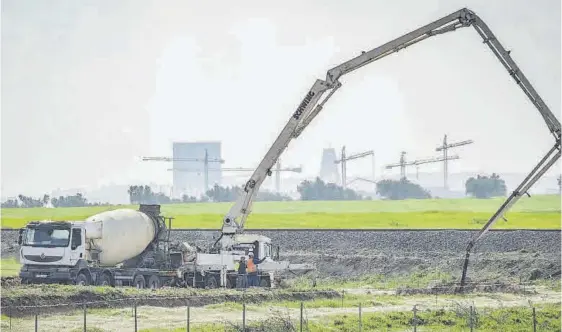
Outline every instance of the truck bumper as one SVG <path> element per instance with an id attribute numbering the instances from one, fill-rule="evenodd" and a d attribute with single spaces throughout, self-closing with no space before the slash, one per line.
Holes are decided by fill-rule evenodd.
<path id="1" fill-rule="evenodd" d="M 72 281 L 76 276 L 76 272 L 69 268 L 40 268 L 42 269 L 34 268 L 22 268 L 18 276 L 23 280 L 28 281 L 35 283 L 39 283 L 44 282 L 44 283 L 55 282 Z"/>

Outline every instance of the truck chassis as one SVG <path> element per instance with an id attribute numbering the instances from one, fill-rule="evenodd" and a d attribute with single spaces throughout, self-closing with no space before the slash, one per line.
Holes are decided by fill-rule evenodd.
<path id="1" fill-rule="evenodd" d="M 177 276 L 177 270 L 165 270 L 145 268 L 135 268 L 91 267 L 81 264 L 75 267 L 51 267 L 29 265 L 23 266 L 19 274 L 23 284 L 34 283 L 52 283 L 71 284 L 87 286 L 89 285 L 108 286 L 133 286 L 137 288 L 159 288 L 163 286 L 175 286 L 181 284 Z"/>

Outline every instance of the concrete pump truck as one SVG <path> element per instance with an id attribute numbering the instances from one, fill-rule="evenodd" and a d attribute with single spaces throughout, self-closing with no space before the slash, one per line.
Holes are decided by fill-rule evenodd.
<path id="1" fill-rule="evenodd" d="M 191 286 L 204 285 L 208 287 L 232 286 L 235 261 L 253 250 L 258 258 L 264 260 L 260 265 L 262 286 L 273 286 L 276 273 L 289 270 L 300 271 L 309 271 L 313 267 L 306 265 L 298 265 L 276 261 L 270 238 L 256 234 L 243 233 L 246 220 L 251 211 L 252 203 L 266 177 L 272 175 L 272 168 L 292 140 L 298 137 L 324 107 L 325 104 L 342 85 L 339 80 L 343 76 L 375 61 L 432 37 L 466 27 L 473 27 L 509 74 L 542 116 L 555 141 L 554 145 L 524 180 L 507 199 L 479 233 L 468 244 L 461 284 L 465 281 L 468 258 L 474 243 L 484 235 L 491 227 L 522 195 L 527 194 L 529 189 L 560 157 L 560 146 L 561 128 L 560 123 L 542 99 L 502 45 L 486 24 L 471 10 L 464 8 L 360 55 L 329 70 L 324 80 L 317 79 L 304 97 L 248 181 L 244 185 L 242 193 L 224 218 L 220 237 L 207 252 L 195 252 L 177 268 L 177 276 Z M 62 247 L 48 246 L 39 251 L 27 242 L 23 242 L 21 252 L 23 265 L 21 277 L 30 278 L 30 270 L 45 276 L 40 270 L 45 267 L 51 269 L 57 268 L 66 269 L 77 263 L 79 258 L 73 258 L 76 254 L 69 234 L 75 235 L 73 225 L 51 225 L 60 236 Z M 62 259 L 66 255 L 71 257 L 67 259 Z M 29 226 L 29 230 L 37 226 Z"/>

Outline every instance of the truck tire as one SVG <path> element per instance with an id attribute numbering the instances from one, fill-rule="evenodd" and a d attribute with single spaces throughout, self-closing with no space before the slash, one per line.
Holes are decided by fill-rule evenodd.
<path id="1" fill-rule="evenodd" d="M 232 278 L 228 276 L 226 278 L 226 288 L 234 288 L 234 287 L 236 283 L 235 278 Z"/>
<path id="2" fill-rule="evenodd" d="M 76 282 L 75 280 L 76 285 L 83 286 L 87 286 L 91 283 L 89 283 L 89 279 L 86 274 L 80 272 L 76 278 Z"/>
<path id="3" fill-rule="evenodd" d="M 153 289 L 157 289 L 161 287 L 161 282 L 160 278 L 156 275 L 151 275 L 148 282 L 148 288 Z"/>
<path id="4" fill-rule="evenodd" d="M 112 286 L 111 280 L 111 276 L 107 273 L 102 273 L 99 278 L 99 283 L 97 283 L 101 286 Z"/>
<path id="5" fill-rule="evenodd" d="M 205 283 L 205 288 L 213 289 L 218 287 L 217 279 L 216 279 L 214 275 L 209 274 L 206 276 Z"/>
<path id="6" fill-rule="evenodd" d="M 270 282 L 269 277 L 260 277 L 260 279 L 259 286 L 263 288 L 269 288 L 270 286 Z"/>
<path id="7" fill-rule="evenodd" d="M 193 280 L 192 276 L 191 278 L 186 272 L 183 277 L 183 280 L 187 288 L 188 287 L 195 287 Z"/>
<path id="8" fill-rule="evenodd" d="M 143 275 L 138 274 L 138 275 L 135 276 L 133 280 L 133 286 L 139 289 L 144 289 L 146 286 L 146 281 Z"/>

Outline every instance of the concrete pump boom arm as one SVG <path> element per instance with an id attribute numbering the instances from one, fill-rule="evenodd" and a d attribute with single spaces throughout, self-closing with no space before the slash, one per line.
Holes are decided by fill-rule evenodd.
<path id="1" fill-rule="evenodd" d="M 453 31 L 459 28 L 472 26 L 482 38 L 515 81 L 535 106 L 545 121 L 551 133 L 555 136 L 556 142 L 553 150 L 558 150 L 558 159 L 560 155 L 560 123 L 523 74 L 505 49 L 482 20 L 473 12 L 467 9 L 462 9 L 360 55 L 329 70 L 326 76 L 326 80 L 317 80 L 306 95 L 256 169 L 245 185 L 242 194 L 223 219 L 223 234 L 232 234 L 242 231 L 247 217 L 251 211 L 252 202 L 266 176 L 271 175 L 271 169 L 292 139 L 297 138 L 323 108 L 326 102 L 341 85 L 339 81 L 340 77 L 361 67 L 435 35 Z M 543 165 L 546 161 L 547 155 L 535 169 L 543 167 L 547 168 L 536 176 L 540 177 L 554 162 Z M 508 199 L 497 214 L 502 217 L 504 211 L 514 203 Z M 531 186 L 538 178 L 531 173 L 528 178 Z M 491 220 L 482 231 L 482 236 L 495 221 Z M 325 99 L 320 100 L 324 93 L 330 90 Z M 519 188 L 527 188 L 523 184 Z"/>

